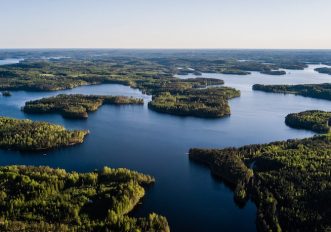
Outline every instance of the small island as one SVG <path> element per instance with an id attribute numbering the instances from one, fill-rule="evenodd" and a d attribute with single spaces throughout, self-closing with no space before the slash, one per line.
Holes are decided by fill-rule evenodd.
<path id="1" fill-rule="evenodd" d="M 326 67 L 322 67 L 320 68 L 316 68 L 315 71 L 319 72 L 319 73 L 331 75 L 331 68 Z"/>
<path id="2" fill-rule="evenodd" d="M 101 106 L 105 104 L 119 105 L 123 105 L 136 104 L 140 105 L 144 104 L 143 99 L 121 96 L 109 96 L 87 95 L 76 94 L 74 95 L 68 95 L 62 94 L 54 97 L 45 98 L 38 100 L 26 102 L 24 107 L 21 109 L 26 113 L 32 114 L 39 113 L 57 113 L 61 114 L 64 118 L 83 119 L 88 118 L 88 112 L 92 112 L 97 110 Z"/>
<path id="3" fill-rule="evenodd" d="M 238 69 L 227 68 L 222 70 L 219 72 L 223 74 L 234 75 L 247 75 L 251 74 L 250 72 L 241 70 L 239 69 Z"/>
<path id="4" fill-rule="evenodd" d="M 331 134 L 316 136 L 312 138 L 283 141 L 266 144 L 249 145 L 238 148 L 212 149 L 190 149 L 189 154 L 189 158 L 194 161 L 207 165 L 213 174 L 233 186 L 235 194 L 235 200 L 239 200 L 242 204 L 250 198 L 254 201 L 257 207 L 257 226 L 259 231 L 328 231 L 331 227 L 329 206 L 331 198 L 330 190 L 331 152 Z"/>
<path id="5" fill-rule="evenodd" d="M 252 89 L 258 91 L 277 93 L 292 94 L 299 95 L 307 97 L 316 98 L 320 99 L 331 100 L 331 84 L 329 83 L 325 83 L 323 84 L 313 84 L 291 85 L 265 85 L 257 84 L 253 85 Z"/>
<path id="6" fill-rule="evenodd" d="M 34 122 L 30 120 L 23 120 L 15 119 L 4 117 L 0 117 L 0 148 L 13 150 L 24 151 L 42 151 L 49 150 L 62 147 L 70 146 L 83 143 L 85 137 L 89 132 L 85 130 L 66 130 L 63 126 L 51 124 L 46 122 Z"/>
<path id="7" fill-rule="evenodd" d="M 273 75 L 286 75 L 286 71 L 282 70 L 266 70 L 261 72 L 262 74 Z"/>
<path id="8" fill-rule="evenodd" d="M 27 231 L 31 232 L 48 231 L 64 231 L 68 232 L 81 231 L 135 231 L 168 232 L 170 231 L 168 223 L 165 217 L 152 213 L 143 218 L 136 218 L 128 215 L 139 202 L 145 194 L 144 187 L 149 186 L 155 182 L 154 178 L 150 176 L 126 169 L 114 169 L 106 167 L 99 171 L 95 171 L 87 173 L 69 172 L 63 169 L 55 169 L 45 166 L 33 167 L 35 166 L 5 166 L 0 168 L 1 177 L 0 182 L 1 188 L 0 192 L 1 206 L 0 216 L 1 220 L 0 227 L 0 231 Z"/>
<path id="9" fill-rule="evenodd" d="M 12 95 L 12 93 L 8 91 L 3 91 L 2 94 L 2 96 L 7 97 L 13 96 Z"/>
<path id="10" fill-rule="evenodd" d="M 312 110 L 310 111 L 305 111 L 303 112 L 290 114 L 286 116 L 285 121 L 286 125 L 287 125 L 294 128 L 311 130 L 318 133 L 329 133 L 330 131 L 331 119 L 331 112 L 320 111 L 316 110 Z"/>
<path id="11" fill-rule="evenodd" d="M 230 108 L 228 104 L 228 100 L 240 96 L 240 91 L 236 90 L 232 88 L 224 87 L 214 87 L 216 88 L 194 89 L 189 89 L 180 93 L 174 94 L 168 92 L 164 92 L 154 97 L 150 103 L 149 101 L 148 107 L 153 110 L 159 112 L 183 116 L 191 116 L 207 118 L 218 118 L 230 115 Z"/>

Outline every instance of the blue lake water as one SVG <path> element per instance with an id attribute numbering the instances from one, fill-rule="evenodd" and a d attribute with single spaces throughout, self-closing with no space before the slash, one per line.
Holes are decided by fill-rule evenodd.
<path id="1" fill-rule="evenodd" d="M 20 164 L 31 165 L 46 165 L 80 171 L 89 171 L 105 166 L 129 168 L 152 175 L 156 178 L 156 184 L 149 188 L 142 204 L 135 210 L 134 215 L 144 216 L 151 212 L 162 214 L 168 218 L 172 231 L 255 231 L 256 206 L 250 201 L 243 209 L 236 206 L 233 200 L 233 193 L 221 182 L 212 178 L 209 171 L 206 167 L 190 162 L 186 154 L 191 147 L 218 148 L 230 146 L 239 146 L 254 143 L 262 143 L 293 138 L 300 138 L 312 136 L 310 131 L 291 129 L 284 124 L 284 117 L 289 113 L 312 109 L 331 110 L 331 101 L 320 100 L 292 95 L 274 94 L 252 91 L 251 86 L 256 83 L 265 84 L 280 84 L 321 83 L 330 82 L 331 76 L 314 72 L 315 65 L 301 71 L 290 71 L 286 76 L 272 76 L 255 73 L 245 76 L 214 74 L 204 74 L 203 76 L 223 79 L 226 86 L 231 86 L 241 90 L 241 97 L 230 101 L 232 116 L 221 119 L 202 119 L 190 117 L 181 117 L 157 113 L 147 109 L 147 105 L 141 106 L 103 106 L 97 112 L 91 113 L 88 120 L 69 120 L 53 114 L 45 115 L 27 115 L 20 111 L 25 101 L 36 99 L 61 93 L 73 93 L 111 95 L 122 95 L 138 97 L 143 97 L 146 104 L 152 97 L 143 94 L 138 90 L 119 85 L 108 85 L 85 86 L 69 90 L 53 92 L 36 92 L 14 91 L 12 97 L 0 97 L 0 116 L 6 116 L 46 121 L 63 125 L 70 129 L 87 129 L 91 131 L 84 144 L 47 153 L 47 155 L 0 150 L 0 165 Z M 193 76 L 181 76 L 181 78 L 188 78 Z"/>
<path id="2" fill-rule="evenodd" d="M 6 65 L 19 63 L 22 59 L 23 60 L 24 59 L 9 58 L 7 59 L 0 59 L 0 65 Z"/>

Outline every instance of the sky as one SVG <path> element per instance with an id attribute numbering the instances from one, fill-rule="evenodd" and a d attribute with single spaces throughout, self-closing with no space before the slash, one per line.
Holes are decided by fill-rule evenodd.
<path id="1" fill-rule="evenodd" d="M 0 0 L 0 48 L 246 48 L 250 49 L 259 48 L 284 49 L 331 49 L 331 0 Z"/>

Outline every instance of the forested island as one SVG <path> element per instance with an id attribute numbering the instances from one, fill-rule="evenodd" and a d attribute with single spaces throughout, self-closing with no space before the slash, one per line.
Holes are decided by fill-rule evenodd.
<path id="1" fill-rule="evenodd" d="M 331 100 L 331 84 L 327 83 L 323 83 L 325 84 L 313 84 L 291 85 L 266 85 L 256 84 L 252 86 L 253 90 L 256 90 L 266 92 L 277 93 L 292 94 L 299 95 L 307 97 L 316 98 L 320 99 Z"/>
<path id="2" fill-rule="evenodd" d="M 286 116 L 285 121 L 286 125 L 287 125 L 294 128 L 311 130 L 318 133 L 329 133 L 330 131 L 331 119 L 331 112 L 328 112 L 316 110 L 311 110 L 309 111 L 305 111 L 303 112 L 290 114 Z"/>
<path id="3" fill-rule="evenodd" d="M 284 64 L 282 60 L 275 61 L 277 60 L 270 61 L 266 56 L 261 59 L 255 59 L 251 56 L 246 60 L 224 58 L 223 59 L 212 57 L 208 57 L 204 59 L 192 58 L 176 58 L 168 59 L 170 58 L 156 59 L 152 59 L 160 64 L 167 65 L 171 65 L 175 66 L 178 65 L 182 67 L 192 67 L 188 70 L 184 69 L 177 70 L 177 74 L 181 75 L 184 74 L 193 73 L 193 71 L 203 73 L 220 73 L 225 74 L 244 75 L 248 75 L 252 72 L 258 72 L 263 73 L 269 75 L 282 75 L 287 72 L 278 69 L 282 69 L 286 68 L 297 69 L 302 69 L 308 66 L 306 64 L 289 62 L 284 62 Z"/>
<path id="4" fill-rule="evenodd" d="M 237 69 L 232 69 L 228 68 L 228 69 L 221 70 L 220 73 L 224 74 L 233 75 L 247 75 L 251 74 L 250 72 Z"/>
<path id="5" fill-rule="evenodd" d="M 222 87 L 216 88 L 194 89 L 189 89 L 176 94 L 171 94 L 170 92 L 166 92 L 153 97 L 152 101 L 148 105 L 150 109 L 154 110 L 159 112 L 172 114 L 186 116 L 192 116 L 208 118 L 217 118 L 225 116 L 230 115 L 230 107 L 228 104 L 228 100 L 232 98 L 240 96 L 240 92 L 232 88 Z"/>
<path id="6" fill-rule="evenodd" d="M 77 144 L 83 143 L 85 137 L 89 132 L 85 130 L 72 130 L 74 131 L 67 130 L 62 126 L 48 123 L 46 122 L 34 122 L 30 120 L 25 120 L 15 119 L 4 117 L 0 117 L 0 148 L 13 150 L 24 151 L 40 151 L 49 150 L 62 147 L 71 146 Z"/>
<path id="7" fill-rule="evenodd" d="M 208 118 L 215 118 L 230 115 L 230 108 L 228 104 L 228 100 L 240 96 L 240 91 L 226 87 L 216 87 L 224 84 L 224 81 L 217 79 L 199 77 L 201 78 L 189 79 L 164 79 L 156 81 L 137 82 L 137 87 L 147 93 L 153 95 L 152 100 L 148 105 L 150 109 L 158 112 L 184 116 L 192 116 Z"/>
<path id="8" fill-rule="evenodd" d="M 260 145 L 250 145 L 238 148 L 212 149 L 191 149 L 189 152 L 189 159 L 208 165 L 214 174 L 233 186 L 235 190 L 235 199 L 243 202 L 249 198 L 253 199 L 257 206 L 257 224 L 258 230 L 265 231 L 329 231 L 331 228 L 331 212 L 330 208 L 331 196 L 331 174 L 331 136 L 328 134 L 300 140 L 291 140 Z"/>
<path id="9" fill-rule="evenodd" d="M 260 72 L 263 74 L 272 75 L 286 75 L 286 71 L 280 70 L 268 70 Z"/>
<path id="10" fill-rule="evenodd" d="M 31 232 L 50 231 L 72 232 L 81 231 L 135 231 L 166 232 L 170 231 L 166 218 L 157 214 L 153 213 L 145 218 L 138 218 L 127 216 L 131 212 L 145 194 L 144 186 L 148 186 L 154 183 L 154 178 L 150 176 L 125 169 L 114 169 L 105 167 L 101 170 L 87 173 L 67 172 L 62 169 L 56 169 L 42 166 L 38 167 L 28 166 L 5 166 L 0 168 L 0 196 L 1 200 L 0 205 L 0 231 L 27 231 Z"/>
<path id="11" fill-rule="evenodd" d="M 151 79 L 150 80 L 138 81 L 137 82 L 135 86 L 136 87 L 141 90 L 145 93 L 152 95 L 156 95 L 165 92 L 169 92 L 173 94 L 177 93 L 181 93 L 187 90 L 194 89 L 204 89 L 208 87 L 212 87 L 222 85 L 224 84 L 224 81 L 219 79 L 199 77 L 199 78 L 180 79 L 174 78 L 163 78 L 159 80 Z"/>
<path id="12" fill-rule="evenodd" d="M 88 118 L 88 112 L 92 112 L 97 110 L 101 106 L 104 104 L 121 105 L 138 104 L 142 105 L 144 103 L 143 99 L 136 98 L 123 96 L 109 96 L 87 95 L 76 94 L 70 95 L 61 94 L 54 97 L 45 98 L 38 100 L 26 102 L 24 107 L 21 109 L 26 113 L 58 113 L 67 118 Z"/>
<path id="13" fill-rule="evenodd" d="M 320 67 L 322 68 L 317 68 L 314 70 L 320 73 L 327 74 L 331 75 L 331 68 L 325 67 Z"/>

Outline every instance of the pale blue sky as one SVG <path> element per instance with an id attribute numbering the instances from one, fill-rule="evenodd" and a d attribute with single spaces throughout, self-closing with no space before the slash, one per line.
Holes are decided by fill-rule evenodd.
<path id="1" fill-rule="evenodd" d="M 0 48 L 327 48 L 331 49 L 331 0 L 0 0 Z"/>

